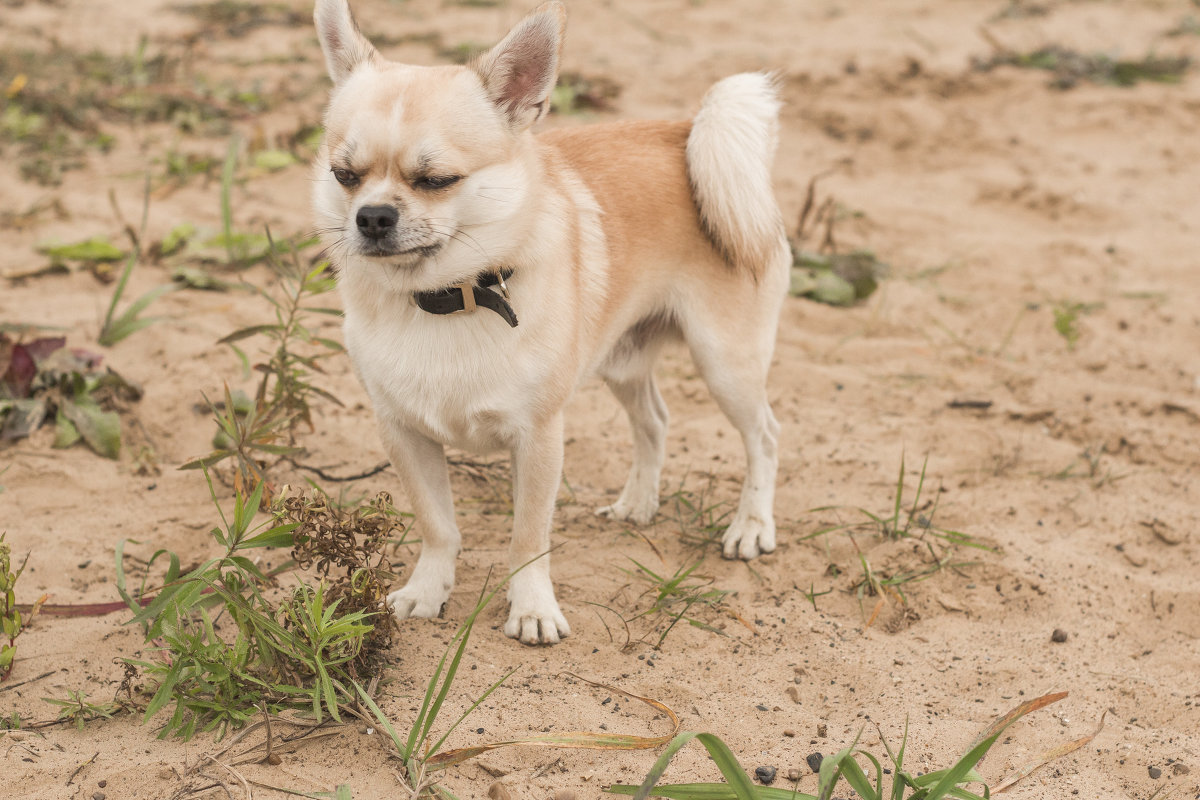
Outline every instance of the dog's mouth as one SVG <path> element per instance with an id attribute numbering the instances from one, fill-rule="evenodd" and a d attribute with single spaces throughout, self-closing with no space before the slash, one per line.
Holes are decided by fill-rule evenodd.
<path id="1" fill-rule="evenodd" d="M 361 244 L 360 252 L 363 256 L 380 259 L 398 259 L 407 263 L 431 257 L 441 250 L 445 243 L 441 242 L 404 247 L 394 245 L 372 242 Z"/>

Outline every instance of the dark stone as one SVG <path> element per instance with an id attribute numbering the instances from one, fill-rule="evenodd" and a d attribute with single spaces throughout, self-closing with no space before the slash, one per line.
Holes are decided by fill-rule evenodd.
<path id="1" fill-rule="evenodd" d="M 773 766 L 760 766 L 755 768 L 755 778 L 764 785 L 769 785 L 774 782 L 777 772 L 777 768 Z"/>
<path id="2" fill-rule="evenodd" d="M 806 757 L 806 761 L 813 773 L 818 773 L 824 756 L 819 752 L 815 752 L 810 754 Z"/>
<path id="3" fill-rule="evenodd" d="M 1061 629 L 1055 629 L 1052 634 L 1051 641 L 1055 643 L 1063 643 L 1067 641 L 1068 637 L 1068 633 Z"/>
<path id="4" fill-rule="evenodd" d="M 1148 773 L 1151 778 L 1156 780 L 1160 778 L 1162 774 L 1162 770 L 1155 766 L 1150 766 L 1148 769 Z"/>

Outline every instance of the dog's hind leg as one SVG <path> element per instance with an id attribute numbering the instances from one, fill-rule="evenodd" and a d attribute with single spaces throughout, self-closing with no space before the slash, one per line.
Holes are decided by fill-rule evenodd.
<path id="1" fill-rule="evenodd" d="M 747 468 L 736 512 L 723 537 L 723 555 L 728 558 L 750 559 L 775 549 L 774 497 L 778 461 L 777 442 L 780 427 L 767 400 L 766 382 L 773 346 L 778 305 L 771 308 L 759 308 L 757 313 L 738 315 L 743 324 L 731 326 L 727 315 L 724 327 L 714 322 L 722 320 L 722 314 L 714 308 L 707 315 L 715 324 L 685 325 L 684 335 L 699 370 L 717 404 L 741 434 L 747 458 Z M 761 284 L 752 291 L 766 291 Z"/>
<path id="2" fill-rule="evenodd" d="M 380 425 L 382 440 L 394 466 L 403 481 L 416 518 L 422 541 L 419 558 L 407 583 L 403 588 L 388 594 L 386 604 L 398 619 L 413 617 L 431 618 L 438 616 L 453 587 L 455 578 L 455 561 L 460 549 L 461 537 L 455 521 L 453 500 L 443 446 L 414 431 L 385 424 Z"/>
<path id="3" fill-rule="evenodd" d="M 616 502 L 596 510 L 598 515 L 644 525 L 652 520 L 659 508 L 659 481 L 665 457 L 665 437 L 669 418 L 666 406 L 658 390 L 653 371 L 655 361 L 661 345 L 661 338 L 656 331 L 641 330 L 636 325 L 612 353 L 601 371 L 605 382 L 624 408 L 629 418 L 633 441 L 633 460 L 626 482 Z"/>

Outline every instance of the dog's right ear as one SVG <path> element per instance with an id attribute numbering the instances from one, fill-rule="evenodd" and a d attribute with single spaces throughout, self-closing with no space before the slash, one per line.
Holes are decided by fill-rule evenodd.
<path id="1" fill-rule="evenodd" d="M 315 24 L 329 74 L 335 85 L 342 83 L 361 63 L 377 61 L 379 53 L 358 29 L 347 0 L 317 0 L 314 15 Z"/>

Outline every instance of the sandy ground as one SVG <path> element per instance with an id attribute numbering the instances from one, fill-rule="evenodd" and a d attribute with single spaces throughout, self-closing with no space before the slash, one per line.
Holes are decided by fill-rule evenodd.
<path id="1" fill-rule="evenodd" d="M 816 791 L 804 757 L 859 742 L 877 756 L 909 726 L 909 764 L 922 772 L 948 765 L 993 717 L 1040 693 L 1067 689 L 1069 698 L 1014 725 L 979 768 L 994 783 L 1048 748 L 1105 727 L 1090 744 L 1038 771 L 1008 792 L 1013 798 L 1200 798 L 1200 255 L 1200 75 L 1174 85 L 1048 87 L 1045 71 L 971 68 L 999 44 L 1021 52 L 1049 44 L 1140 59 L 1145 53 L 1200 55 L 1200 36 L 1164 34 L 1200 11 L 1193 2 L 1048 2 L 1037 6 L 943 0 L 842 2 L 572 0 L 565 69 L 613 79 L 623 90 L 606 118 L 686 117 L 713 79 L 744 69 L 780 70 L 786 103 L 775 181 L 786 219 L 797 219 L 810 178 L 826 171 L 817 192 L 840 203 L 839 247 L 868 247 L 892 265 L 891 277 L 865 305 L 842 310 L 795 298 L 785 306 L 770 392 L 782 428 L 778 551 L 749 564 L 722 560 L 715 547 L 688 544 L 703 526 L 666 503 L 656 523 L 638 533 L 592 516 L 621 486 L 629 455 L 624 415 L 599 383 L 583 385 L 569 409 L 564 493 L 555 525 L 555 584 L 575 634 L 557 648 L 529 649 L 502 636 L 503 607 L 488 608 L 449 703 L 460 709 L 510 667 L 519 669 L 450 740 L 451 747 L 572 728 L 661 735 L 670 727 L 651 711 L 559 674 L 567 670 L 661 700 L 679 713 L 684 729 L 719 733 L 748 767 L 801 768 L 800 790 Z M 162 321 L 104 351 L 106 363 L 146 389 L 126 423 L 126 454 L 112 463 L 81 447 L 53 451 L 49 429 L 0 450 L 0 525 L 18 553 L 32 553 L 18 595 L 76 604 L 114 600 L 113 545 L 125 537 L 196 559 L 209 553 L 215 514 L 200 476 L 174 467 L 207 450 L 214 424 L 197 403 L 224 383 L 252 385 L 218 337 L 270 317 L 264 301 L 246 294 L 179 291 L 157 302 Z M 273 141 L 318 120 L 326 85 L 306 2 L 287 0 L 301 20 L 228 35 L 160 0 L 0 2 L 0 48 L 14 51 L 51 46 L 129 54 L 145 35 L 149 52 L 189 46 L 193 73 L 288 96 L 231 124 L 246 141 Z M 20 178 L 15 144 L 0 163 L 0 210 L 13 215 L 57 198 L 62 212 L 3 221 L 0 272 L 44 264 L 37 243 L 124 235 L 107 193 L 135 220 L 146 166 L 161 173 L 168 150 L 223 158 L 227 135 L 183 134 L 171 125 L 104 124 L 116 143 L 50 188 Z M 182 797 L 196 785 L 178 777 L 220 746 L 202 735 L 187 743 L 157 740 L 155 725 L 121 719 L 0 736 L 0 794 L 11 798 Z M 15 672 L 0 690 L 0 713 L 39 721 L 55 714 L 41 699 L 79 690 L 106 700 L 121 681 L 119 659 L 143 653 L 140 635 L 116 613 L 99 619 L 38 618 L 20 640 Z M 439 654 L 507 544 L 503 470 L 489 485 L 455 472 L 464 545 L 457 588 L 441 620 L 403 624 L 381 705 L 404 725 Z M 672 419 L 663 492 L 729 509 L 743 468 L 739 443 L 683 353 L 669 353 L 659 372 Z M 464 799 L 482 797 L 498 779 L 517 797 L 600 796 L 603 784 L 640 781 L 655 754 L 506 749 L 448 771 L 444 784 Z M 859 518 L 853 507 L 888 512 L 903 459 L 909 498 L 927 458 L 926 497 L 938 499 L 934 524 L 964 532 L 996 549 L 952 551 L 954 566 L 882 598 L 856 596 L 860 553 L 885 577 L 926 565 L 923 541 L 811 533 Z M 261 784 L 317 793 L 347 782 L 357 797 L 400 797 L 384 739 L 355 726 L 283 756 L 282 764 L 241 766 L 257 798 L 285 796 Z M 523 7 L 358 0 L 358 19 L 392 57 L 427 64 L 441 59 L 428 34 L 447 44 L 496 41 Z M 0 322 L 61 326 L 72 345 L 92 348 L 111 288 L 83 271 L 0 283 Z M 346 474 L 383 460 L 365 398 L 342 358 L 322 381 L 346 406 L 318 405 L 306 461 Z M 632 645 L 620 620 L 649 606 L 630 558 L 669 574 L 704 557 L 698 572 L 729 594 L 727 608 L 698 614 L 721 634 L 680 623 L 655 651 L 654 617 L 631 622 Z M 299 165 L 271 174 L 245 174 L 232 199 L 237 226 L 292 234 L 310 229 L 308 167 Z M 148 213 L 151 239 L 184 221 L 218 228 L 218 181 L 211 175 L 156 194 Z M 669 781 L 716 779 L 717 771 L 693 745 L 668 770 Z M 1082 303 L 1075 348 L 1055 330 L 1053 308 Z M 133 294 L 165 281 L 165 267 L 145 265 L 133 277 Z M 346 490 L 360 495 L 397 487 L 387 471 Z M 151 452 L 161 471 L 138 470 L 136 450 Z M 280 479 L 301 484 L 302 474 L 280 467 Z M 226 775 L 234 798 L 250 793 Z"/>

